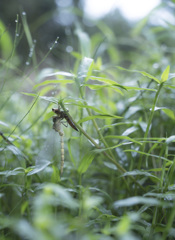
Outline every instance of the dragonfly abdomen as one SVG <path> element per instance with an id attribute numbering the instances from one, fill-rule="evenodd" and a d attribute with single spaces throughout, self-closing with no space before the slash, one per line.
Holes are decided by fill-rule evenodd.
<path id="1" fill-rule="evenodd" d="M 66 115 L 64 118 L 65 118 L 68 123 L 74 130 L 78 131 L 77 127 L 75 125 L 71 119 Z"/>

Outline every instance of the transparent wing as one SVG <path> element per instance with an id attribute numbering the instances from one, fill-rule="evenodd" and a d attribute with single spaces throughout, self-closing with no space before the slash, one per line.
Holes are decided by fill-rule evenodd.
<path id="1" fill-rule="evenodd" d="M 58 133 L 57 133 L 53 130 L 52 129 L 46 138 L 46 140 L 43 140 L 43 146 L 39 152 L 37 156 L 35 161 L 35 165 L 32 171 L 31 171 L 26 175 L 32 175 L 38 173 L 42 171 L 48 166 L 59 160 L 60 156 L 60 150 L 61 152 L 60 145 L 60 137 Z"/>

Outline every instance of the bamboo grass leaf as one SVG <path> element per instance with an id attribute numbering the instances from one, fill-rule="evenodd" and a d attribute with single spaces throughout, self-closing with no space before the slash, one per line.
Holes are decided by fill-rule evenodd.
<path id="1" fill-rule="evenodd" d="M 136 140 L 133 138 L 127 137 L 129 136 L 125 136 L 121 135 L 123 136 L 119 135 L 120 136 L 116 135 L 109 135 L 104 138 L 109 138 L 118 139 L 125 140 L 136 143 L 140 145 L 142 145 L 142 143 L 141 142 Z"/>
<path id="2" fill-rule="evenodd" d="M 156 89 L 145 88 L 135 87 L 127 86 L 123 86 L 126 90 L 130 90 L 143 91 L 149 91 L 156 92 Z"/>
<path id="3" fill-rule="evenodd" d="M 122 91 L 117 88 L 121 86 L 115 85 L 117 86 L 111 85 L 106 85 L 92 84 L 85 84 L 82 86 L 85 86 L 91 89 L 92 90 L 99 90 L 103 88 L 107 88 L 108 87 L 113 89 L 113 90 L 118 92 L 123 95 L 123 93 L 121 92 Z M 125 88 L 123 86 L 120 88 Z"/>
<path id="4" fill-rule="evenodd" d="M 116 82 L 116 81 L 110 79 L 99 77 L 94 76 L 90 76 L 90 79 L 93 80 L 97 80 L 98 81 L 107 83 L 107 84 L 119 86 L 124 89 L 126 88 L 124 87 Z"/>
<path id="5" fill-rule="evenodd" d="M 160 84 L 160 80 L 155 77 L 152 75 L 148 73 L 143 71 L 133 70 L 126 69 L 122 67 L 118 66 L 116 67 L 119 69 L 125 71 L 137 73 L 143 74 L 142 75 L 154 80 L 155 81 Z"/>
<path id="6" fill-rule="evenodd" d="M 145 197 L 135 196 L 136 197 L 132 197 L 125 199 L 124 199 L 114 202 L 114 208 L 126 207 L 130 207 L 131 206 L 140 204 L 143 205 L 143 204 L 147 206 L 166 206 L 171 205 L 166 203 L 165 203 L 154 198 L 149 198 Z"/>
<path id="7" fill-rule="evenodd" d="M 174 120 L 175 118 L 174 112 L 172 110 L 165 107 L 155 107 L 154 111 L 161 110 L 169 117 Z"/>
<path id="8" fill-rule="evenodd" d="M 95 115 L 86 117 L 78 121 L 78 124 L 88 121 L 94 119 L 107 119 L 111 118 L 120 119 L 123 117 L 113 115 L 109 115 L 105 114 L 107 115 Z"/>
<path id="9" fill-rule="evenodd" d="M 53 111 L 48 113 L 44 116 L 43 122 L 44 121 L 45 121 L 49 119 L 54 116 L 54 112 Z"/>
<path id="10" fill-rule="evenodd" d="M 47 184 L 45 184 L 43 188 L 43 192 L 35 200 L 35 207 L 38 208 L 43 205 L 46 205 L 46 203 L 51 204 L 54 206 L 62 206 L 71 209 L 76 209 L 78 206 L 78 201 L 74 198 L 72 196 L 67 190 L 67 189 L 57 184 L 49 183 Z M 43 193 L 46 196 L 48 197 L 43 197 Z"/>
<path id="11" fill-rule="evenodd" d="M 50 84 L 56 84 L 60 83 L 67 84 L 74 83 L 74 81 L 73 80 L 61 79 L 59 80 L 47 80 L 41 83 L 36 84 L 33 89 L 35 89 L 41 86 L 44 86 Z"/>
<path id="12" fill-rule="evenodd" d="M 124 151 L 125 152 L 134 152 L 138 153 L 142 155 L 145 155 L 150 157 L 159 158 L 165 161 L 172 163 L 172 161 L 167 158 L 159 156 L 159 155 L 150 154 L 145 152 L 135 150 L 129 149 Z"/>
<path id="13" fill-rule="evenodd" d="M 69 72 L 59 71 L 60 72 L 55 72 L 46 74 L 45 77 L 57 76 L 61 76 L 72 77 L 72 78 L 76 76 L 75 75 Z"/>
<path id="14" fill-rule="evenodd" d="M 75 76 L 75 75 L 71 73 L 62 71 L 55 71 L 55 69 L 51 68 L 46 68 L 42 70 L 41 71 L 39 74 L 37 79 L 39 83 L 40 82 L 44 79 L 48 77 L 56 76 L 58 78 L 60 76 L 64 76 L 72 78 L 76 77 Z"/>
<path id="15" fill-rule="evenodd" d="M 169 144 L 175 141 L 175 135 L 174 135 L 170 136 L 170 137 L 166 139 L 166 144 Z"/>
<path id="16" fill-rule="evenodd" d="M 97 108 L 93 106 L 87 105 L 84 104 L 79 102 L 80 103 L 73 103 L 71 104 L 77 106 L 81 108 L 90 109 L 102 115 L 107 115 L 103 112 L 105 111 L 102 111 Z"/>
<path id="17" fill-rule="evenodd" d="M 158 181 L 160 181 L 160 179 L 154 175 L 146 171 L 138 170 L 132 170 L 134 171 L 130 171 L 125 173 L 120 176 L 120 177 L 131 176 L 136 176 L 140 175 L 148 177 L 152 177 L 156 179 Z"/>
<path id="18" fill-rule="evenodd" d="M 78 172 L 81 174 L 85 173 L 87 170 L 89 166 L 93 160 L 96 154 L 95 152 L 91 152 L 89 153 L 90 152 L 86 153 L 82 159 L 78 168 Z"/>
<path id="19" fill-rule="evenodd" d="M 3 175 L 7 177 L 19 175 L 24 175 L 25 173 L 25 169 L 21 167 L 19 167 L 12 170 L 2 171 L 0 171 L 0 175 Z"/>
<path id="20" fill-rule="evenodd" d="M 91 48 L 90 50 L 91 46 L 91 42 L 89 37 L 87 33 L 81 30 L 81 28 L 77 28 L 75 31 L 76 36 L 77 35 L 80 45 L 81 49 L 81 53 L 83 57 L 88 57 L 90 56 Z"/>
<path id="21" fill-rule="evenodd" d="M 164 71 L 161 76 L 161 82 L 166 82 L 168 79 L 170 68 L 169 64 L 166 69 Z"/>
<path id="22" fill-rule="evenodd" d="M 14 145 L 8 145 L 7 147 L 6 145 L 5 151 L 9 150 L 11 152 L 17 157 L 20 159 L 21 157 L 27 160 L 28 160 L 27 156 L 22 153 L 20 149 L 19 149 Z"/>
<path id="23" fill-rule="evenodd" d="M 175 89 L 175 86 L 173 85 L 169 85 L 165 84 L 164 87 L 172 89 Z"/>
<path id="24" fill-rule="evenodd" d="M 28 171 L 27 176 L 30 176 L 38 173 L 44 170 L 47 166 L 51 164 L 51 162 L 46 160 L 41 160 L 41 164 L 36 165 L 33 169 L 31 168 L 29 172 Z"/>

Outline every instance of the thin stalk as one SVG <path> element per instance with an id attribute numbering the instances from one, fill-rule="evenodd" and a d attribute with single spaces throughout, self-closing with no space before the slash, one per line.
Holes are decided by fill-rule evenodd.
<path id="1" fill-rule="evenodd" d="M 174 205 L 172 209 L 171 210 L 170 217 L 169 215 L 168 221 L 166 225 L 165 231 L 164 231 L 163 235 L 162 240 L 166 240 L 170 229 L 173 225 L 174 220 L 175 216 L 175 202 L 174 200 L 173 205 Z"/>
<path id="2" fill-rule="evenodd" d="M 158 211 L 158 207 L 155 207 L 153 215 L 153 218 L 151 227 L 149 237 L 151 238 L 153 236 L 154 230 L 156 223 L 157 215 Z"/>
<path id="3" fill-rule="evenodd" d="M 141 148 L 141 152 L 144 152 L 146 144 L 146 141 L 145 140 L 147 139 L 149 132 L 153 117 L 156 105 L 160 92 L 161 88 L 163 87 L 163 83 L 160 84 L 155 96 L 151 112 L 150 117 L 149 117 L 147 126 L 144 136 L 143 140 L 143 144 Z M 142 154 L 141 154 L 139 159 L 138 168 L 139 169 L 141 169 L 142 161 Z"/>

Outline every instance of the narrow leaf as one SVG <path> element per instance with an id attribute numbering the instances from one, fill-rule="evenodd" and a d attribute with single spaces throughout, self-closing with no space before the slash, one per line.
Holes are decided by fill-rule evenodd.
<path id="1" fill-rule="evenodd" d="M 94 119 L 106 119 L 113 118 L 120 119 L 123 117 L 112 115 L 96 115 L 92 116 L 89 116 L 82 119 L 78 121 L 78 124 L 88 121 Z"/>
<path id="2" fill-rule="evenodd" d="M 161 82 L 166 82 L 168 79 L 170 68 L 169 64 L 166 69 L 164 71 L 161 76 Z"/>
<path id="3" fill-rule="evenodd" d="M 161 110 L 169 117 L 174 120 L 175 118 L 174 112 L 172 110 L 165 107 L 155 107 L 155 111 L 160 110 Z"/>
<path id="4" fill-rule="evenodd" d="M 60 79 L 62 80 L 47 80 L 41 83 L 36 84 L 34 87 L 34 89 L 39 88 L 37 87 L 44 86 L 49 84 L 53 84 L 64 83 L 62 84 L 74 83 L 74 81 L 72 80 Z"/>
<path id="5" fill-rule="evenodd" d="M 123 93 L 121 92 L 122 91 L 117 88 L 121 86 L 115 85 L 117 86 L 107 84 L 103 85 L 95 84 L 85 84 L 82 86 L 86 86 L 92 90 L 99 90 L 103 88 L 107 88 L 107 87 L 111 88 L 116 91 L 123 95 Z"/>
<path id="6" fill-rule="evenodd" d="M 160 181 L 160 179 L 154 175 L 149 173 L 149 172 L 137 170 L 132 170 L 134 171 L 130 171 L 125 173 L 120 176 L 121 177 L 130 176 L 134 176 L 143 175 L 143 176 L 156 178 L 156 180 Z"/>
<path id="7" fill-rule="evenodd" d="M 117 138 L 115 139 L 127 140 L 131 142 L 138 143 L 136 144 L 142 145 L 142 143 L 141 142 L 136 140 L 133 138 L 128 137 L 128 136 L 114 135 L 109 135 L 104 138 L 115 138 L 113 139 Z"/>
<path id="8" fill-rule="evenodd" d="M 122 86 L 127 90 L 131 90 L 144 91 L 150 91 L 155 92 L 158 90 L 154 89 L 146 88 L 135 87 L 127 86 Z"/>
<path id="9" fill-rule="evenodd" d="M 98 80 L 96 81 L 104 82 L 111 85 L 118 85 L 125 89 L 122 85 L 118 84 L 117 82 L 113 80 L 100 77 L 92 76 L 90 76 L 90 79 L 93 80 Z"/>
<path id="10" fill-rule="evenodd" d="M 151 157 L 158 158 L 166 161 L 172 163 L 172 161 L 164 157 L 162 157 L 158 155 L 151 154 L 139 151 L 130 149 L 126 150 L 123 151 L 125 152 L 137 152 L 137 153 Z"/>
<path id="11" fill-rule="evenodd" d="M 142 74 L 142 75 L 154 80 L 155 81 L 158 83 L 160 83 L 159 79 L 158 79 L 152 75 L 148 73 L 143 71 L 133 70 L 126 69 L 119 66 L 116 67 L 119 69 L 125 71 L 138 73 Z"/>
<path id="12" fill-rule="evenodd" d="M 93 152 L 88 153 L 90 152 L 86 153 L 81 161 L 81 162 L 78 168 L 78 172 L 81 174 L 86 172 L 88 168 L 95 156 L 95 153 Z"/>
<path id="13" fill-rule="evenodd" d="M 174 135 L 170 136 L 170 137 L 166 139 L 166 144 L 169 144 L 175 141 L 175 135 Z"/>
<path id="14" fill-rule="evenodd" d="M 42 160 L 41 163 L 41 164 L 36 165 L 34 169 L 31 168 L 31 171 L 27 173 L 27 176 L 33 175 L 38 173 L 45 169 L 51 162 L 46 160 Z"/>
<path id="15" fill-rule="evenodd" d="M 19 168 L 16 168 L 12 170 L 8 171 L 9 170 L 0 172 L 0 175 L 5 175 L 7 177 L 12 176 L 25 174 L 25 169 L 21 167 L 17 167 Z"/>
<path id="16" fill-rule="evenodd" d="M 144 205 L 142 204 L 149 206 L 160 206 L 164 204 L 160 201 L 154 198 L 149 198 L 137 196 L 133 197 L 132 197 L 125 199 L 124 199 L 114 202 L 114 208 L 127 207 L 129 207 L 135 205 L 141 204 Z"/>

